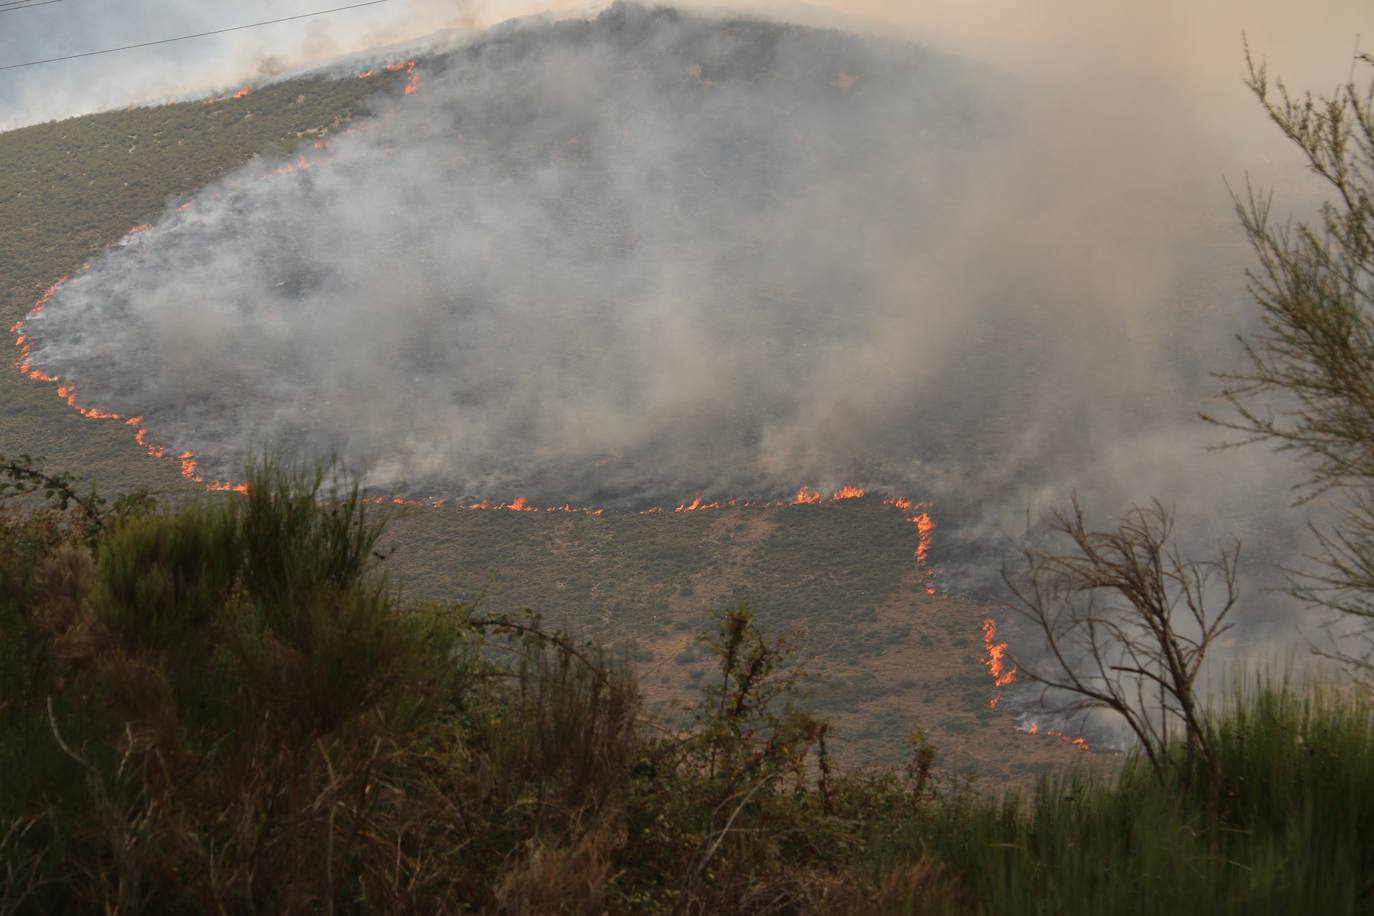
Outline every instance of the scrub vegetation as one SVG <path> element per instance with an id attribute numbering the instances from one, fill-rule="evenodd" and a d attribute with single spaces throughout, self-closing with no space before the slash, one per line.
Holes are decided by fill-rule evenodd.
<path id="1" fill-rule="evenodd" d="M 690 721 L 672 727 L 643 712 L 633 663 L 544 627 L 536 616 L 486 616 L 472 606 L 401 600 L 376 553 L 383 524 L 357 492 L 315 475 L 264 467 L 250 473 L 250 495 L 161 510 L 145 498 L 108 505 L 51 478 L 53 508 L 4 513 L 0 534 L 0 912 L 496 911 L 509 912 L 1154 912 L 1166 907 L 1224 912 L 1357 912 L 1374 905 L 1374 721 L 1367 697 L 1329 684 L 1293 685 L 1264 678 L 1236 683 L 1230 705 L 1205 723 L 1209 761 L 1179 740 L 1162 748 L 1176 763 L 1159 774 L 1145 757 L 1131 757 L 1113 781 L 1079 774 L 1044 780 L 1031 796 L 992 797 L 937 772 L 934 749 L 917 734 L 906 767 L 858 769 L 836 765 L 831 724 L 796 704 L 799 674 L 784 645 L 765 636 L 745 604 L 723 607 L 704 639 L 711 661 Z"/>

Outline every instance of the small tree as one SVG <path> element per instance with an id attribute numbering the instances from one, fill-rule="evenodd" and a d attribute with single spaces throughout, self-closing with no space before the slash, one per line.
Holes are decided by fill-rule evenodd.
<path id="1" fill-rule="evenodd" d="M 1065 712 L 1104 707 L 1120 715 L 1136 737 L 1149 764 L 1161 780 L 1176 763 L 1186 775 L 1199 757 L 1214 778 L 1218 772 L 1217 760 L 1206 729 L 1206 714 L 1197 694 L 1197 677 L 1212 643 L 1229 628 L 1226 618 L 1236 602 L 1238 545 L 1222 551 L 1215 560 L 1187 561 L 1170 541 L 1173 515 L 1157 502 L 1130 510 L 1111 531 L 1090 531 L 1076 498 L 1069 512 L 1056 511 L 1051 518 L 1050 530 L 1067 538 L 1071 549 L 1064 552 L 1033 546 L 1024 547 L 1019 567 L 1002 571 L 1014 600 L 1008 606 L 1042 635 L 1048 655 L 1042 663 L 1015 658 L 1021 672 L 1050 691 L 1063 691 L 1072 698 L 1059 708 Z M 1183 761 L 1173 759 L 1170 745 L 1182 730 Z"/>
<path id="2" fill-rule="evenodd" d="M 1333 654 L 1370 672 L 1374 648 L 1374 312 L 1374 79 L 1363 89 L 1352 80 L 1327 97 L 1295 96 L 1251 57 L 1247 46 L 1248 86 L 1272 121 L 1302 152 L 1310 169 L 1335 192 L 1314 222 L 1275 224 L 1271 215 L 1271 195 L 1247 187 L 1245 196 L 1235 195 L 1236 209 L 1259 262 L 1249 274 L 1249 289 L 1261 309 L 1263 331 L 1243 340 L 1247 365 L 1243 370 L 1220 375 L 1235 416 L 1208 421 L 1246 433 L 1245 442 L 1264 441 L 1308 459 L 1312 470 L 1300 501 L 1330 490 L 1340 491 L 1339 514 L 1331 527 L 1317 531 L 1320 547 L 1315 573 L 1291 574 L 1292 591 L 1303 600 L 1337 611 L 1355 623 L 1368 648 L 1359 654 L 1339 649 Z M 1366 54 L 1358 61 L 1374 65 Z"/>

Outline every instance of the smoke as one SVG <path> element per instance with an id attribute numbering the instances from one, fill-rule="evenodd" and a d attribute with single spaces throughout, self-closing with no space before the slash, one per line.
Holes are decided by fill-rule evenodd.
<path id="1" fill-rule="evenodd" d="M 542 492 L 566 496 L 758 489 L 865 472 L 894 453 L 874 443 L 910 440 L 914 417 L 944 413 L 929 400 L 913 406 L 910 392 L 942 388 L 936 344 L 988 308 L 991 299 L 945 289 L 934 262 L 964 260 L 964 187 L 978 179 L 968 151 L 1004 127 L 967 68 L 936 55 L 768 25 L 738 27 L 626 9 L 585 24 L 531 25 L 429 66 L 423 90 L 387 114 L 386 128 L 341 140 L 328 167 L 271 176 L 266 165 L 238 175 L 69 284 L 32 325 L 36 365 L 56 371 L 107 409 L 145 416 L 152 439 L 201 454 L 207 466 L 231 473 L 253 441 L 310 452 L 335 449 L 378 481 L 470 493 Z"/>
<path id="2" fill-rule="evenodd" d="M 1320 13 L 1251 4 L 1157 5 L 1131 13 L 1091 4 L 896 4 L 857 1 L 788 15 L 890 37 L 865 37 L 617 8 L 597 19 L 507 27 L 450 56 L 425 61 L 423 90 L 387 111 L 382 129 L 339 139 L 326 166 L 279 176 L 255 164 L 118 248 L 66 287 L 31 325 L 37 365 L 77 383 L 85 405 L 145 417 L 152 440 L 195 452 L 208 470 L 231 477 L 249 448 L 340 454 L 374 481 L 432 493 L 637 501 L 697 494 L 760 494 L 848 480 L 935 498 L 971 541 L 993 542 L 1074 489 L 1101 517 L 1154 494 L 1179 508 L 1181 530 L 1202 544 L 1235 532 L 1267 559 L 1300 552 L 1304 519 L 1289 509 L 1298 468 L 1261 451 L 1208 452 L 1224 436 L 1195 418 L 1217 387 L 1207 372 L 1236 365 L 1235 335 L 1253 321 L 1241 274 L 1248 259 L 1222 178 L 1283 184 L 1295 209 L 1310 206 L 1314 188 L 1242 87 L 1241 28 L 1294 84 L 1324 89 L 1347 76 L 1365 5 L 1333 2 Z M 410 36 L 323 24 L 280 59 L 292 62 Z M 416 3 L 416 24 L 483 24 L 493 8 Z"/>

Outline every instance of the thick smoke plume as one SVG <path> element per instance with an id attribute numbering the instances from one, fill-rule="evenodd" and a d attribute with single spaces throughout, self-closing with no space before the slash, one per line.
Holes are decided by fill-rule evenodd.
<path id="1" fill-rule="evenodd" d="M 796 482 L 873 476 L 965 423 L 948 417 L 951 395 L 1016 402 L 986 372 L 966 373 L 946 347 L 951 335 L 1023 343 L 1034 309 L 1000 307 L 997 300 L 1024 296 L 1015 266 L 989 264 L 965 201 L 980 179 L 977 149 L 1013 141 L 1015 130 L 986 76 L 940 55 L 775 25 L 719 23 L 623 8 L 594 21 L 517 27 L 426 67 L 424 89 L 387 114 L 384 128 L 340 140 L 328 165 L 275 176 L 266 165 L 235 176 L 68 284 L 31 326 L 37 365 L 74 383 L 93 406 L 145 417 L 151 437 L 231 473 L 252 445 L 312 453 L 335 450 L 375 481 L 464 493 L 544 493 L 563 497 L 764 490 Z M 1000 354 L 998 374 L 1029 366 L 1013 345 Z"/>
<path id="2" fill-rule="evenodd" d="M 936 3 L 916 10 L 855 1 L 846 12 L 894 17 L 965 56 L 873 38 L 619 8 L 595 20 L 505 26 L 452 56 L 424 60 L 424 89 L 387 113 L 383 128 L 338 140 L 330 164 L 277 177 L 261 164 L 202 194 L 68 284 L 31 326 L 39 365 L 77 383 L 85 404 L 145 418 L 152 438 L 200 455 L 207 470 L 231 476 L 250 447 L 338 453 L 376 482 L 436 493 L 638 501 L 701 493 L 756 494 L 850 481 L 932 496 L 979 535 L 1008 532 L 1025 508 L 1062 502 L 1071 487 L 1105 513 L 1154 494 L 1179 506 L 1182 531 L 1236 532 L 1274 555 L 1291 556 L 1302 522 L 1288 511 L 1294 469 L 1259 452 L 1208 453 L 1224 437 L 1196 420 L 1251 313 L 1241 274 L 1247 261 L 1222 180 L 1253 166 L 1263 180 L 1293 179 L 1299 206 L 1309 188 L 1243 92 L 1239 28 L 1265 41 L 1271 11 L 1249 5 L 1259 23 L 1167 7 L 1156 22 L 1069 3 L 1046 6 L 1038 29 L 983 3 L 974 14 Z M 1303 44 L 1296 80 L 1311 73 L 1310 56 L 1335 58 L 1344 78 L 1355 32 L 1324 40 L 1368 14 L 1352 7 Z"/>

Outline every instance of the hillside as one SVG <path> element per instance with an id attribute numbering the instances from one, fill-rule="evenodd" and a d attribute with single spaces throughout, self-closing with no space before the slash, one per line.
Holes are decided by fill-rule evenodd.
<path id="1" fill-rule="evenodd" d="M 0 156 L 7 165 L 0 175 L 0 320 L 7 327 L 22 318 L 51 284 L 75 271 L 128 233 L 131 227 L 157 220 L 171 201 L 207 186 L 255 157 L 288 158 L 298 146 L 334 134 L 368 113 L 367 100 L 381 93 L 398 93 L 406 82 L 404 74 L 383 72 L 368 80 L 300 79 L 273 85 L 243 97 L 104 113 L 0 133 Z M 34 384 L 12 371 L 0 379 L 0 452 L 44 455 L 57 465 L 78 469 L 102 489 L 120 491 L 137 485 L 168 492 L 185 492 L 175 465 L 149 462 L 127 431 L 107 424 L 87 423 L 56 397 L 51 386 Z"/>
<path id="2" fill-rule="evenodd" d="M 816 678 L 812 702 L 839 726 L 838 749 L 852 761 L 895 760 L 905 754 L 912 729 L 926 727 L 950 764 L 997 779 L 1020 779 L 1048 765 L 1079 762 L 1084 755 L 1061 742 L 1019 734 L 1013 710 L 993 708 L 980 627 L 987 610 L 965 600 L 929 593 L 928 568 L 913 562 L 917 534 L 902 513 L 872 497 L 825 505 L 767 505 L 690 513 L 611 511 L 601 516 L 412 507 L 397 511 L 388 545 L 394 582 L 413 595 L 475 600 L 496 611 L 528 607 L 569 630 L 630 647 L 651 700 L 670 708 L 705 676 L 708 659 L 695 644 L 711 609 L 746 599 L 770 632 L 794 635 Z M 298 79 L 254 90 L 243 97 L 112 112 L 0 134 L 0 242 L 6 255 L 0 267 L 0 322 L 17 322 L 55 281 L 79 269 L 138 225 L 157 221 L 166 208 L 256 158 L 284 163 L 402 96 L 409 78 L 401 69 L 364 79 Z M 86 419 L 57 397 L 53 387 L 11 371 L 0 374 L 0 453 L 41 455 L 54 467 L 75 470 L 106 493 L 144 486 L 176 502 L 199 493 L 173 456 L 153 461 L 122 422 Z M 683 92 L 701 83 L 701 72 L 683 67 Z M 941 556 L 938 532 L 930 563 L 938 568 Z"/>

